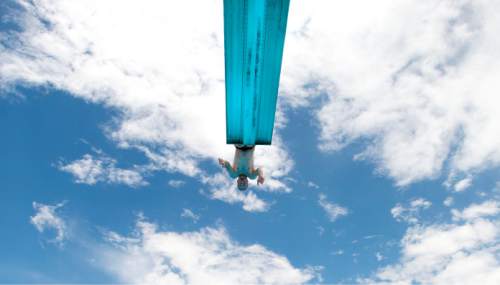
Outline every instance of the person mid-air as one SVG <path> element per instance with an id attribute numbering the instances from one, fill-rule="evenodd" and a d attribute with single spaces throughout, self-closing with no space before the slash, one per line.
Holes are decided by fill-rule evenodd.
<path id="1" fill-rule="evenodd" d="M 220 158 L 218 160 L 220 165 L 225 168 L 228 172 L 231 178 L 237 178 L 237 185 L 239 190 L 243 191 L 248 188 L 248 178 L 253 179 L 257 178 L 257 184 L 263 184 L 265 179 L 264 178 L 262 169 L 260 168 L 254 169 L 254 155 L 255 145 L 248 146 L 240 145 L 235 145 L 236 148 L 234 157 L 233 166 L 227 161 Z"/>

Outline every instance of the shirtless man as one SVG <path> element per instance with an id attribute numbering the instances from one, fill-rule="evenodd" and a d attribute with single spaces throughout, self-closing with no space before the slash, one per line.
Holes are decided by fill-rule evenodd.
<path id="1" fill-rule="evenodd" d="M 219 164 L 227 170 L 231 178 L 237 178 L 237 185 L 239 190 L 243 191 L 248 188 L 248 178 L 253 179 L 257 178 L 257 184 L 263 184 L 265 179 L 264 178 L 262 169 L 260 168 L 254 169 L 254 154 L 255 146 L 235 145 L 236 148 L 234 157 L 234 161 L 232 167 L 229 162 L 219 158 Z"/>

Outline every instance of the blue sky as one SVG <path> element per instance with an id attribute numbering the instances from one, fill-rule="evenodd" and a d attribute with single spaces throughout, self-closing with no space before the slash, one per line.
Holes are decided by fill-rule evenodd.
<path id="1" fill-rule="evenodd" d="M 128 283 L 205 284 L 293 283 L 350 284 L 356 283 L 497 284 L 500 279 L 499 241 L 500 147 L 498 101 L 498 43 L 493 36 L 500 26 L 488 7 L 496 2 L 447 1 L 438 7 L 430 1 L 383 2 L 360 12 L 361 0 L 348 4 L 319 1 L 291 4 L 273 147 L 258 147 L 255 163 L 265 169 L 267 180 L 263 188 L 252 184 L 248 192 L 240 193 L 216 162 L 217 156 L 230 160 L 233 148 L 225 145 L 222 30 L 222 1 L 208 1 L 195 13 L 188 3 L 157 1 L 145 6 L 136 1 L 114 2 L 7 1 L 0 5 L 0 126 L 2 130 L 0 174 L 0 223 L 2 230 L 0 249 L 0 283 Z"/>

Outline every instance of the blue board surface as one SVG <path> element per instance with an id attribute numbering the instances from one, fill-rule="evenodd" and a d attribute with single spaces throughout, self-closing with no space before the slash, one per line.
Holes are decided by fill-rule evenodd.
<path id="1" fill-rule="evenodd" d="M 226 139 L 228 144 L 261 145 L 271 145 L 273 131 L 278 90 L 285 35 L 289 4 L 290 0 L 224 0 L 225 81 L 226 91 Z"/>

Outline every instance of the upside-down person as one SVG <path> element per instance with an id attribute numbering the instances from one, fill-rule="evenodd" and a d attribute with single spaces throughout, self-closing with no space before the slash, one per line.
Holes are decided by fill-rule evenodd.
<path id="1" fill-rule="evenodd" d="M 265 179 L 261 168 L 254 169 L 254 154 L 255 146 L 235 145 L 235 151 L 234 160 L 232 166 L 229 162 L 219 158 L 219 164 L 227 170 L 231 178 L 237 178 L 237 185 L 239 190 L 243 191 L 248 188 L 248 178 L 252 179 L 252 180 L 257 178 L 257 184 L 263 184 Z"/>

